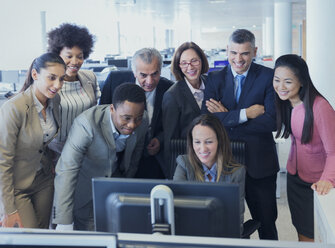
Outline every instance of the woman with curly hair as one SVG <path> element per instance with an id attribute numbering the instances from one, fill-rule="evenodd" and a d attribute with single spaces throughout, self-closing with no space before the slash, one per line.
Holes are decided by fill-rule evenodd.
<path id="1" fill-rule="evenodd" d="M 245 166 L 238 164 L 234 161 L 228 136 L 220 120 L 214 114 L 202 114 L 193 120 L 188 130 L 187 137 L 187 154 L 178 156 L 176 160 L 177 166 L 172 180 L 181 181 L 216 182 L 225 182 L 237 184 L 240 186 L 240 205 L 241 227 L 241 234 L 243 227 L 244 205 L 244 197 L 245 193 L 244 189 L 245 183 Z"/>
<path id="2" fill-rule="evenodd" d="M 87 70 L 80 70 L 81 67 L 85 59 L 87 59 L 92 51 L 94 41 L 93 37 L 85 27 L 80 27 L 76 25 L 65 23 L 54 29 L 48 33 L 48 50 L 61 56 L 65 62 L 66 66 L 66 75 L 63 88 L 59 93 L 61 99 L 60 114 L 61 129 L 59 134 L 49 146 L 60 155 L 71 126 L 75 118 L 81 113 L 87 109 L 97 104 L 97 101 L 100 96 L 100 91 L 95 74 L 91 71 Z"/>

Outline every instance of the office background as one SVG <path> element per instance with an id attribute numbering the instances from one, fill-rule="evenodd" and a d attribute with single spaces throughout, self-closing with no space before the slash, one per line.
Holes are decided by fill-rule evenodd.
<path id="1" fill-rule="evenodd" d="M 276 57 L 275 53 L 295 53 L 305 57 L 309 66 L 314 83 L 335 108 L 335 87 L 334 80 L 335 76 L 334 63 L 335 51 L 333 47 L 335 43 L 335 30 L 332 26 L 335 21 L 335 0 L 74 0 L 70 1 L 64 0 L 55 1 L 51 0 L 0 0 L 0 71 L 26 70 L 33 59 L 41 54 L 46 48 L 46 33 L 60 24 L 66 22 L 74 23 L 87 27 L 96 37 L 96 42 L 90 59 L 102 61 L 108 55 L 124 58 L 133 54 L 135 50 L 147 46 L 153 46 L 160 50 L 177 47 L 185 41 L 191 40 L 207 51 L 209 55 L 224 57 L 226 52 L 220 50 L 226 48 L 228 37 L 235 28 L 246 28 L 255 33 L 259 57 L 266 56 Z"/>

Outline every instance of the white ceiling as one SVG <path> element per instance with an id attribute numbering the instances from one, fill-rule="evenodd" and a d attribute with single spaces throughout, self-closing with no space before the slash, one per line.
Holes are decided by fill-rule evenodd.
<path id="1" fill-rule="evenodd" d="M 225 30 L 235 28 L 261 28 L 265 17 L 273 16 L 274 2 L 279 0 L 105 0 L 106 7 L 114 9 L 115 13 L 121 17 L 125 14 L 136 15 L 140 13 L 144 15 L 150 15 L 153 20 L 159 22 L 169 25 L 175 25 L 180 19 L 184 22 L 190 22 L 192 28 L 201 28 L 206 30 L 215 28 L 218 30 Z M 292 16 L 293 26 L 298 24 L 306 17 L 306 0 L 280 0 L 283 1 L 288 1 L 292 3 Z"/>

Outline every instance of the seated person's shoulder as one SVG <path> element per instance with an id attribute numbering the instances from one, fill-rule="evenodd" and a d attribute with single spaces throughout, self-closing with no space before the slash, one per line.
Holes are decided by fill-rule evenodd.
<path id="1" fill-rule="evenodd" d="M 163 86 L 167 88 L 171 87 L 174 83 L 174 82 L 164 77 L 160 77 L 159 85 Z"/>

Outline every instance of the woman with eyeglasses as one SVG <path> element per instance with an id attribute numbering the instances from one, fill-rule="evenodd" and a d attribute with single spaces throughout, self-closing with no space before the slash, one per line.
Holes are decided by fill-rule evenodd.
<path id="1" fill-rule="evenodd" d="M 203 99 L 207 76 L 204 75 L 209 69 L 208 61 L 202 49 L 198 45 L 193 42 L 185 42 L 175 51 L 171 65 L 171 70 L 173 74 L 178 82 L 171 87 L 164 95 L 162 104 L 164 139 L 164 155 L 166 166 L 171 167 L 172 162 L 170 158 L 170 140 L 179 138 L 186 139 L 187 133 L 187 127 L 195 117 L 199 116 Z M 171 175 L 174 175 L 174 165 L 171 169 Z"/>

